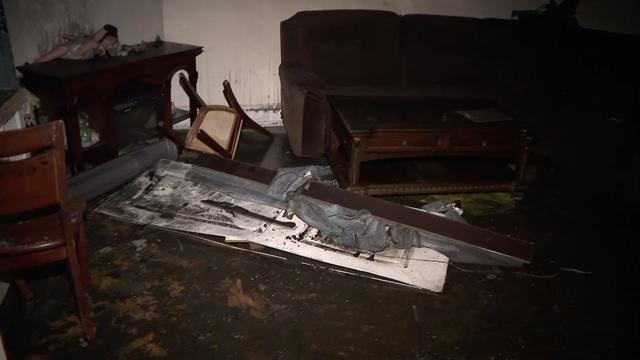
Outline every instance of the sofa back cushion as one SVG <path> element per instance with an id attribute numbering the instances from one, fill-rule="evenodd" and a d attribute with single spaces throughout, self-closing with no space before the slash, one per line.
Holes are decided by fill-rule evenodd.
<path id="1" fill-rule="evenodd" d="M 514 50 L 513 37 L 511 33 L 512 24 L 506 20 L 430 15 L 407 15 L 402 17 L 401 34 L 402 38 L 401 45 L 404 58 L 405 80 L 407 84 L 438 84 L 482 86 L 503 74 L 508 78 L 510 58 Z"/>
<path id="2" fill-rule="evenodd" d="M 475 77 L 473 73 L 474 61 L 468 54 L 475 52 L 477 47 L 473 40 L 478 27 L 479 19 L 449 16 L 427 15 L 407 15 L 402 18 L 402 50 L 405 61 L 405 79 L 408 84 L 448 84 L 457 85 L 472 81 Z"/>
<path id="3" fill-rule="evenodd" d="M 399 16 L 392 12 L 369 10 L 327 10 L 323 11 L 306 11 L 300 12 L 281 23 L 281 62 L 304 66 L 321 77 L 328 85 L 371 85 L 390 84 L 399 80 L 400 68 L 400 45 Z"/>

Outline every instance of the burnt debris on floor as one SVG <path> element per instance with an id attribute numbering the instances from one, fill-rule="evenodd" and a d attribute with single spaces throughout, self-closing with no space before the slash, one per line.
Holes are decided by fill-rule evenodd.
<path id="1" fill-rule="evenodd" d="M 640 358 L 638 291 L 638 211 L 640 179 L 639 125 L 640 95 L 637 48 L 640 36 L 593 29 L 577 22 L 589 9 L 605 15 L 613 8 L 589 4 L 578 11 L 578 0 L 553 1 L 532 11 L 515 11 L 508 20 L 350 9 L 281 13 L 276 3 L 254 27 L 270 30 L 261 38 L 275 42 L 276 17 L 280 23 L 280 65 L 267 55 L 273 48 L 235 41 L 238 34 L 206 31 L 198 46 L 163 41 L 141 53 L 83 61 L 65 59 L 20 65 L 20 89 L 16 80 L 11 48 L 38 45 L 36 39 L 11 46 L 0 0 L 0 130 L 25 126 L 23 140 L 0 131 L 0 343 L 0 357 L 20 358 L 216 358 L 263 359 L 338 358 L 441 359 Z M 284 126 L 264 128 L 245 114 L 230 86 L 238 88 L 241 101 Z M 155 7 L 163 32 L 181 22 L 166 3 Z M 174 109 L 172 76 L 190 99 L 185 110 Z M 26 214 L 12 209 L 56 195 L 60 201 Z M 209 105 L 196 90 L 211 101 L 217 85 L 229 106 Z M 217 56 L 219 36 L 234 46 L 233 56 Z M 11 2 L 31 24 L 32 3 Z M 58 180 L 57 191 L 46 191 L 36 177 Z M 191 12 L 218 11 L 207 4 L 191 4 Z M 469 14 L 491 16 L 491 7 L 476 6 Z M 16 149 L 21 151 L 19 161 L 4 161 Z M 40 34 L 47 46 L 55 37 L 51 32 Z M 212 70 L 229 78 L 221 87 Z M 38 132 L 45 126 L 55 126 L 53 135 Z M 50 227 L 33 221 L 44 214 Z M 55 148 L 56 158 L 42 159 Z M 127 16 L 138 16 L 135 5 Z"/>
<path id="2" fill-rule="evenodd" d="M 309 167 L 280 169 L 275 176 L 265 169 L 252 167 L 230 160 L 215 157 L 209 159 L 212 169 L 166 160 L 159 161 L 153 169 L 143 174 L 103 202 L 96 211 L 128 221 L 202 234 L 215 235 L 248 241 L 340 266 L 368 272 L 422 288 L 437 291 L 442 291 L 447 262 L 519 266 L 530 261 L 532 254 L 531 244 L 434 215 L 363 196 L 350 194 L 312 179 L 329 181 L 332 172 L 327 168 Z M 268 185 L 255 180 L 264 177 L 273 177 Z M 251 169 L 257 174 L 245 177 L 236 174 L 248 174 Z"/>
<path id="3" fill-rule="evenodd" d="M 219 238 L 170 232 L 155 227 L 121 222 L 91 210 L 86 217 L 90 259 L 92 314 L 98 330 L 98 339 L 90 344 L 84 341 L 66 279 L 58 266 L 31 275 L 34 299 L 11 317 L 15 320 L 5 340 L 9 350 L 23 355 L 81 358 L 109 355 L 122 358 L 185 355 L 253 358 L 348 357 L 420 358 L 425 357 L 500 357 L 537 358 L 552 355 L 587 356 L 628 353 L 637 335 L 637 311 L 632 299 L 633 258 L 617 251 L 602 251 L 601 240 L 622 241 L 631 237 L 634 229 L 628 217 L 616 212 L 592 212 L 593 207 L 576 207 L 578 199 L 567 202 L 563 194 L 549 192 L 549 183 L 560 186 L 558 174 L 551 168 L 540 168 L 530 193 L 503 212 L 463 214 L 473 224 L 536 243 L 536 258 L 531 266 L 514 270 L 487 266 L 457 265 L 449 267 L 444 292 L 435 294 L 345 273 L 343 268 L 328 268 L 325 264 L 249 243 L 227 244 Z M 284 158 L 287 166 L 301 165 L 300 160 L 286 155 L 286 140 L 279 134 L 266 152 L 246 155 L 255 163 L 269 166 L 270 154 Z M 264 140 L 248 135 L 243 140 L 260 148 Z M 391 200 L 416 205 L 412 197 L 397 197 Z M 11 291 L 6 298 L 22 304 L 19 296 Z"/>

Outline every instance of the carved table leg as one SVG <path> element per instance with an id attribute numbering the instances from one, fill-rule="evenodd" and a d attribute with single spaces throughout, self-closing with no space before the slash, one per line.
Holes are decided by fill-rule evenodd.
<path id="1" fill-rule="evenodd" d="M 162 123 L 162 127 L 168 132 L 173 132 L 171 101 L 171 78 L 165 80 L 161 86 L 161 93 L 160 112 L 158 118 L 158 120 Z"/>
<path id="2" fill-rule="evenodd" d="M 197 103 L 194 99 L 190 98 L 189 100 L 190 116 L 190 125 L 193 125 L 193 123 L 197 115 L 198 108 L 198 104 Z M 194 69 L 190 70 L 188 73 L 189 77 L 189 81 L 193 89 L 197 89 L 198 72 L 196 71 L 194 66 Z"/>
<path id="3" fill-rule="evenodd" d="M 361 153 L 363 150 L 362 142 L 360 138 L 354 138 L 351 145 L 348 175 L 349 185 L 358 185 L 359 181 L 360 171 L 360 165 Z"/>
<path id="4" fill-rule="evenodd" d="M 101 97 L 101 101 L 100 105 L 102 110 L 102 114 L 104 122 L 104 141 L 106 142 L 107 150 L 109 158 L 114 158 L 118 156 L 118 151 L 116 129 L 117 123 L 116 125 L 115 113 L 112 94 L 106 94 Z"/>
<path id="5" fill-rule="evenodd" d="M 520 156 L 517 163 L 516 170 L 517 182 L 519 183 L 523 183 L 525 179 L 528 160 L 528 156 L 529 150 L 528 146 L 525 146 L 525 147 L 520 155 Z"/>
<path id="6" fill-rule="evenodd" d="M 70 168 L 73 174 L 76 174 L 84 170 L 84 164 L 83 153 L 77 107 L 76 98 L 66 98 L 64 109 L 62 115 L 65 125 L 65 129 L 68 149 L 71 159 L 71 164 Z"/>
<path id="7" fill-rule="evenodd" d="M 528 162 L 529 150 L 529 146 L 532 140 L 530 136 L 528 136 L 527 131 L 523 130 L 520 135 L 524 138 L 524 145 L 521 153 L 519 158 L 517 162 L 516 173 L 518 183 L 524 183 Z"/>

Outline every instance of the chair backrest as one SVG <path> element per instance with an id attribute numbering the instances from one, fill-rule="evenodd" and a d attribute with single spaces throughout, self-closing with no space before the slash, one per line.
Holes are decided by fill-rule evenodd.
<path id="1" fill-rule="evenodd" d="M 0 215 L 13 215 L 57 204 L 67 199 L 67 183 L 65 167 L 64 144 L 64 123 L 60 120 L 26 129 L 4 131 L 0 132 Z M 28 158 L 20 160 L 11 160 L 6 158 L 28 153 Z"/>
<path id="2" fill-rule="evenodd" d="M 189 81 L 184 75 L 185 74 L 181 73 L 179 75 L 179 83 L 189 98 L 195 100 L 198 105 L 198 109 L 201 109 L 207 106 L 206 102 L 199 96 Z"/>

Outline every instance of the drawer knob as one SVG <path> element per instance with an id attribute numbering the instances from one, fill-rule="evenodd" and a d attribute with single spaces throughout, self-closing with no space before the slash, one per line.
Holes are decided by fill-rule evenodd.
<path id="1" fill-rule="evenodd" d="M 484 147 L 486 147 L 488 143 L 487 142 L 485 139 L 484 141 L 482 141 L 481 145 Z"/>
<path id="2" fill-rule="evenodd" d="M 402 146 L 407 146 L 408 145 L 408 141 L 407 140 L 403 140 L 401 143 Z"/>

